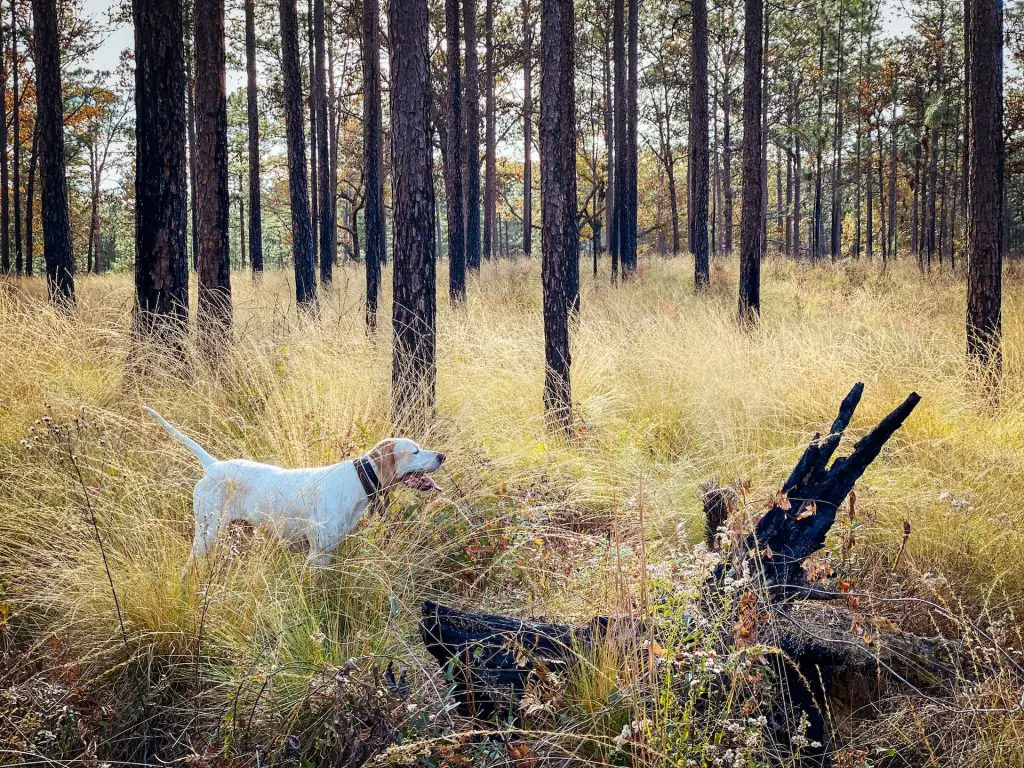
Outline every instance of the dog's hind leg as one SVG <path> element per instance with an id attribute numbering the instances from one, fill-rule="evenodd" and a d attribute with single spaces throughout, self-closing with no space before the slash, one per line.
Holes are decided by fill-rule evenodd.
<path id="1" fill-rule="evenodd" d="M 200 487 L 203 481 L 199 482 L 194 493 L 193 503 L 195 522 L 195 529 L 192 548 L 184 567 L 182 577 L 186 578 L 195 565 L 198 558 L 206 556 L 212 549 L 220 528 L 221 516 L 214 499 L 209 498 L 207 494 Z"/>

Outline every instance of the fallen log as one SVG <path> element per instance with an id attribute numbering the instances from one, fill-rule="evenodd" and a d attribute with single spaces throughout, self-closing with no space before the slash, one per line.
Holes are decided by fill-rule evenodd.
<path id="1" fill-rule="evenodd" d="M 780 679 L 790 688 L 793 705 L 805 711 L 811 724 L 806 737 L 826 743 L 823 690 L 839 669 L 868 677 L 890 675 L 900 681 L 927 686 L 951 672 L 954 642 L 895 632 L 874 639 L 870 646 L 849 628 L 854 624 L 844 606 L 828 606 L 829 620 L 803 607 L 844 596 L 807 582 L 803 569 L 806 558 L 823 547 L 839 506 L 921 399 L 915 392 L 854 445 L 850 455 L 831 460 L 862 396 L 863 384 L 857 383 L 845 398 L 827 436 L 815 435 L 766 512 L 725 563 L 709 576 L 706 601 L 719 601 L 710 611 L 722 612 L 722 588 L 728 576 L 741 573 L 749 579 L 768 618 L 745 643 L 764 643 L 778 648 L 790 660 L 777 666 Z M 533 673 L 567 669 L 614 627 L 618 636 L 633 634 L 633 647 L 642 654 L 640 624 L 634 620 L 599 617 L 582 626 L 519 620 L 505 616 L 467 612 L 427 602 L 423 607 L 420 631 L 428 651 L 451 676 L 462 714 L 485 719 L 518 715 L 516 707 Z M 735 491 L 711 485 L 703 487 L 707 543 L 712 547 L 738 501 Z M 802 753 L 807 758 L 827 763 L 824 747 Z M 735 646 L 736 637 L 722 637 L 725 647 Z M 732 620 L 718 623 L 732 628 Z"/>

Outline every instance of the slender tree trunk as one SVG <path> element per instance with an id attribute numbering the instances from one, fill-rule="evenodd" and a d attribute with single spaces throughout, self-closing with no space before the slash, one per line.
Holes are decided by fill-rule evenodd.
<path id="1" fill-rule="evenodd" d="M 390 0 L 389 7 L 392 144 L 394 223 L 393 317 L 394 339 L 392 378 L 393 423 L 400 427 L 404 425 L 424 427 L 433 414 L 436 376 L 435 349 L 436 297 L 434 218 L 435 202 L 430 134 L 430 68 L 428 48 L 428 9 L 426 0 Z M 458 133 L 456 122 L 449 132 Z"/>
<path id="2" fill-rule="evenodd" d="M 524 83 L 523 98 L 524 166 L 523 195 L 523 250 L 526 257 L 532 257 L 533 181 L 532 175 L 533 135 L 533 98 L 532 93 L 533 67 L 532 62 L 533 28 L 531 0 L 523 0 L 523 36 L 524 44 L 523 79 Z"/>
<path id="3" fill-rule="evenodd" d="M 11 271 L 10 246 L 9 176 L 8 136 L 7 125 L 7 63 L 4 25 L 0 22 L 0 269 L 5 275 Z M 15 270 L 20 274 L 23 266 L 15 263 Z"/>
<path id="4" fill-rule="evenodd" d="M 52 301 L 63 308 L 72 308 L 75 303 L 71 233 L 68 206 L 63 127 L 63 106 L 57 0 L 33 0 L 32 4 L 35 27 L 35 56 L 38 118 L 42 151 L 43 235 L 48 290 Z M 16 249 L 21 252 L 20 237 Z"/>
<path id="5" fill-rule="evenodd" d="M 263 255 L 261 188 L 259 115 L 256 59 L 255 0 L 245 0 L 245 36 L 247 88 L 248 165 L 249 201 L 249 260 L 254 277 L 264 270 Z"/>
<path id="6" fill-rule="evenodd" d="M 195 79 L 194 75 L 192 43 L 194 39 L 195 13 L 195 0 L 178 0 L 185 3 L 187 11 L 187 23 L 185 33 L 184 62 L 186 77 L 188 158 L 188 170 L 187 175 L 189 191 L 189 209 L 191 221 L 191 263 L 193 270 L 198 270 L 199 235 L 198 230 L 198 202 L 196 190 L 197 169 L 196 164 L 196 128 L 195 105 Z"/>
<path id="7" fill-rule="evenodd" d="M 731 109 L 732 99 L 731 87 L 727 68 L 723 97 L 723 179 L 724 187 L 723 191 L 724 199 L 724 249 L 726 256 L 731 256 L 733 248 L 734 206 L 734 199 L 732 181 Z"/>
<path id="8" fill-rule="evenodd" d="M 137 332 L 150 334 L 174 343 L 188 331 L 187 175 L 185 94 L 187 85 L 184 67 L 184 28 L 181 0 L 133 0 L 133 17 L 135 32 L 135 118 L 136 122 L 135 235 L 135 270 L 136 300 L 134 323 Z"/>
<path id="9" fill-rule="evenodd" d="M 720 200 L 721 196 L 720 189 L 721 176 L 719 150 L 718 109 L 719 102 L 717 81 L 715 81 L 715 90 L 711 98 L 712 130 L 712 180 L 711 185 L 712 193 L 711 198 L 712 210 L 710 218 L 710 251 L 713 257 L 718 254 L 718 240 L 719 222 L 721 207 Z"/>
<path id="10" fill-rule="evenodd" d="M 310 90 L 315 121 L 315 132 L 311 131 L 311 154 L 316 156 L 317 178 L 313 191 L 317 198 L 316 214 L 317 218 L 316 231 L 319 237 L 318 246 L 321 286 L 329 285 L 333 275 L 333 245 L 335 238 L 332 213 L 333 204 L 331 183 L 330 138 L 327 111 L 325 5 L 324 0 L 313 0 L 313 34 L 314 68 L 311 72 Z"/>
<path id="11" fill-rule="evenodd" d="M 793 254 L 793 169 L 795 152 L 793 143 L 795 138 L 794 117 L 794 107 L 795 95 L 792 77 L 790 73 L 790 102 L 787 112 L 786 180 L 785 187 L 785 255 L 790 258 Z"/>
<path id="12" fill-rule="evenodd" d="M 496 135 L 495 76 L 494 61 L 494 0 L 485 0 L 485 151 L 486 155 L 485 168 L 484 196 L 483 257 L 490 262 L 497 248 L 495 225 L 497 204 L 496 155 L 497 140 Z"/>
<path id="13" fill-rule="evenodd" d="M 802 155 L 800 125 L 801 118 L 800 103 L 800 90 L 801 80 L 799 77 L 795 84 L 793 94 L 793 101 L 794 121 L 797 127 L 793 134 L 794 148 L 793 158 L 794 168 L 793 226 L 792 230 L 793 248 L 794 257 L 799 260 L 801 253 L 802 194 Z"/>
<path id="14" fill-rule="evenodd" d="M 762 126 L 763 0 L 744 0 L 744 24 L 743 143 L 742 218 L 740 251 L 739 320 L 744 326 L 756 322 L 760 309 L 760 278 L 762 189 L 761 134 Z"/>
<path id="15" fill-rule="evenodd" d="M 307 0 L 306 33 L 309 93 L 308 98 L 309 122 L 309 174 L 308 178 L 314 254 L 314 268 L 319 264 L 319 230 L 320 218 L 319 203 L 318 130 L 316 88 L 317 77 L 315 39 L 315 17 L 314 0 Z"/>
<path id="16" fill-rule="evenodd" d="M 891 127 L 889 134 L 890 153 L 889 172 L 888 201 L 887 248 L 887 253 L 890 257 L 895 259 L 897 254 L 897 227 L 896 214 L 898 157 L 895 124 L 896 126 L 896 93 L 894 89 L 893 96 L 892 116 L 890 122 Z"/>
<path id="17" fill-rule="evenodd" d="M 921 161 L 920 154 L 914 158 L 914 175 L 913 179 L 911 241 L 911 252 L 920 265 L 920 253 L 919 249 L 920 239 L 920 230 L 919 207 L 921 172 Z"/>
<path id="18" fill-rule="evenodd" d="M 881 241 L 882 241 L 883 262 L 886 262 L 892 255 L 888 248 L 889 240 L 887 234 L 885 214 L 885 204 L 886 190 L 884 180 L 884 148 L 881 131 L 879 129 L 878 136 L 879 144 L 878 149 L 879 159 L 878 166 L 879 220 Z"/>
<path id="19" fill-rule="evenodd" d="M 815 176 L 812 251 L 812 260 L 817 262 L 823 255 L 822 229 L 823 205 L 822 195 L 823 178 L 823 159 L 824 137 L 820 133 L 815 142 Z M 823 123 L 824 75 L 825 30 L 823 24 L 819 29 L 819 39 L 817 115 L 816 125 L 820 127 Z"/>
<path id="20" fill-rule="evenodd" d="M 97 266 L 98 260 L 95 253 L 98 247 L 99 203 L 100 186 L 96 140 L 94 139 L 90 142 L 89 151 L 90 203 L 90 218 L 87 245 L 87 272 L 98 272 Z"/>
<path id="21" fill-rule="evenodd" d="M 573 0 L 541 0 L 541 118 L 540 122 L 542 221 L 542 273 L 546 369 L 544 389 L 545 412 L 550 428 L 567 433 L 571 431 L 572 407 L 570 376 L 571 359 L 568 321 L 570 309 L 568 292 L 571 270 L 578 269 L 578 236 L 576 220 L 576 201 L 574 55 Z"/>
<path id="22" fill-rule="evenodd" d="M 872 149 L 871 128 L 869 122 L 867 141 L 868 148 L 867 157 L 866 210 L 866 257 L 870 262 L 873 258 L 874 252 L 874 185 L 872 179 L 872 161 L 873 153 Z M 880 134 L 881 131 L 880 124 L 877 128 Z"/>
<path id="23" fill-rule="evenodd" d="M 842 148 L 844 137 L 844 128 L 841 85 L 844 64 L 843 47 L 844 3 L 840 0 L 837 39 L 837 66 L 834 93 L 834 120 L 833 165 L 831 216 L 831 257 L 834 262 L 841 256 L 842 240 Z"/>
<path id="24" fill-rule="evenodd" d="M 638 58 L 639 14 L 639 0 L 629 0 L 627 31 L 627 78 L 625 98 L 625 134 L 626 142 L 625 165 L 625 184 L 620 186 L 624 195 L 623 222 L 620 228 L 620 242 L 622 246 L 620 257 L 623 278 L 631 278 L 637 271 L 638 223 Z"/>
<path id="25" fill-rule="evenodd" d="M 466 249 L 464 195 L 462 172 L 462 81 L 461 77 L 459 0 L 445 0 L 445 17 L 447 84 L 447 154 L 445 158 L 445 185 L 447 212 L 449 268 L 449 295 L 451 303 L 455 305 L 463 303 L 466 297 Z"/>
<path id="26" fill-rule="evenodd" d="M 32 276 L 34 269 L 34 221 L 35 183 L 38 160 L 38 118 L 33 126 L 33 136 L 29 162 L 26 201 L 25 252 L 25 271 L 28 276 Z"/>
<path id="27" fill-rule="evenodd" d="M 231 320 L 229 207 L 230 203 L 227 143 L 227 117 L 225 19 L 224 0 L 195 0 L 195 46 L 197 139 L 196 143 L 199 245 L 198 296 L 197 319 L 201 339 L 208 353 L 216 354 L 226 342 Z"/>
<path id="28" fill-rule="evenodd" d="M 462 0 L 465 41 L 465 134 L 466 142 L 465 151 L 466 163 L 464 181 L 465 188 L 466 246 L 466 265 L 468 269 L 479 272 L 481 258 L 480 137 L 479 90 L 479 69 L 477 49 L 477 9 L 476 0 Z"/>
<path id="29" fill-rule="evenodd" d="M 330 207 L 329 220 L 329 232 L 330 259 L 332 266 L 338 263 L 338 225 L 339 221 L 337 204 L 338 196 L 338 168 L 340 132 L 338 113 L 338 102 L 335 75 L 335 28 L 334 13 L 328 19 L 328 27 L 326 44 L 327 50 L 327 123 L 329 142 L 328 157 L 329 161 L 328 186 L 328 198 Z M 359 251 L 355 251 L 353 258 L 358 258 Z M 364 201 L 366 196 L 364 189 Z"/>
<path id="30" fill-rule="evenodd" d="M 620 265 L 623 257 L 623 244 L 626 235 L 623 231 L 624 213 L 628 200 L 628 186 L 626 179 L 628 164 L 628 154 L 626 120 L 626 45 L 625 22 L 625 0 L 612 0 L 613 8 L 612 34 L 613 40 L 613 66 L 614 74 L 613 97 L 614 154 L 615 158 L 614 177 L 614 209 L 611 235 L 612 241 L 612 250 L 611 279 L 613 283 L 618 282 Z"/>
<path id="31" fill-rule="evenodd" d="M 363 104 L 363 156 L 366 194 L 364 216 L 366 236 L 365 268 L 366 272 L 366 309 L 365 316 L 368 333 L 373 334 L 376 329 L 381 266 L 384 262 L 386 250 L 383 157 L 383 127 L 381 93 L 380 41 L 380 0 L 363 0 L 362 8 Z"/>
<path id="32" fill-rule="evenodd" d="M 691 246 L 695 256 L 695 286 L 698 291 L 705 290 L 710 284 L 708 234 L 707 230 L 708 218 L 708 19 L 706 0 L 692 0 L 691 64 L 690 115 L 691 134 L 689 140 L 689 165 L 692 169 L 693 232 Z M 673 251 L 677 252 L 677 243 L 673 242 Z"/>
<path id="33" fill-rule="evenodd" d="M 1004 205 L 1003 56 L 1003 13 L 1001 0 L 977 0 L 965 5 L 966 75 L 968 98 L 967 116 L 969 141 L 967 179 L 968 205 L 967 214 L 967 355 L 970 363 L 984 369 L 988 386 L 996 386 L 1001 372 L 1001 296 L 1003 245 L 1001 223 Z"/>
<path id="34" fill-rule="evenodd" d="M 295 0 L 279 0 L 279 7 L 282 47 L 282 73 L 284 92 L 289 178 L 289 188 L 292 234 L 292 246 L 295 274 L 296 300 L 300 308 L 310 308 L 316 301 L 316 254 L 310 206 L 305 149 L 304 111 L 303 107 L 298 20 Z"/>
<path id="35" fill-rule="evenodd" d="M 603 41 L 604 130 L 604 143 L 606 150 L 606 161 L 605 174 L 607 181 L 607 189 L 605 209 L 605 226 L 606 250 L 614 251 L 615 204 L 616 191 L 615 186 L 615 175 L 616 163 L 614 147 L 615 135 L 613 118 L 614 112 L 613 103 L 612 80 L 611 43 L 610 37 L 606 37 Z M 610 11 L 611 5 L 610 1 L 607 6 Z M 617 261 L 614 266 L 617 270 Z"/>
<path id="36" fill-rule="evenodd" d="M 10 0 L 11 20 L 12 100 L 12 116 L 13 148 L 12 166 L 13 198 L 12 202 L 13 212 L 15 252 L 16 264 L 23 264 L 22 235 L 22 217 L 20 169 L 21 165 L 21 148 L 20 125 L 21 95 L 19 84 L 19 74 L 20 64 L 17 44 L 18 26 L 15 0 Z M 62 105 L 61 123 L 63 126 L 63 107 Z"/>
<path id="37" fill-rule="evenodd" d="M 760 252 L 763 259 L 766 255 L 768 242 L 767 231 L 768 175 L 768 116 L 770 101 L 770 91 L 768 79 L 768 65 L 767 61 L 769 48 L 770 16 L 766 7 L 764 11 L 763 27 L 761 86 L 762 99 L 761 122 L 761 147 L 760 151 L 761 161 L 761 208 L 759 218 L 761 228 L 760 245 Z"/>

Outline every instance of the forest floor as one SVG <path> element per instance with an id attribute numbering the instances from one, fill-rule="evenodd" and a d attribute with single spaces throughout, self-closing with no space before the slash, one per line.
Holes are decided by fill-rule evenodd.
<path id="1" fill-rule="evenodd" d="M 737 687 L 711 706 L 675 699 L 644 713 L 610 659 L 593 660 L 589 679 L 566 682 L 560 696 L 530 700 L 530 729 L 508 732 L 506 741 L 478 737 L 453 711 L 446 683 L 424 652 L 415 627 L 424 598 L 466 608 L 575 621 L 616 610 L 645 610 L 655 591 L 702 571 L 700 485 L 709 478 L 742 483 L 753 506 L 771 498 L 814 432 L 825 430 L 853 382 L 865 381 L 865 393 L 845 446 L 914 390 L 924 399 L 857 486 L 856 547 L 831 556 L 832 566 L 861 592 L 926 599 L 979 626 L 1016 656 L 1024 627 L 1024 312 L 1024 282 L 1009 271 L 1004 295 L 1004 378 L 998 405 L 972 386 L 964 360 L 964 286 L 948 274 L 920 275 L 911 263 L 805 266 L 773 258 L 762 267 L 764 319 L 748 333 L 735 325 L 736 264 L 715 264 L 710 294 L 694 296 L 691 261 L 651 259 L 636 282 L 615 288 L 583 271 L 581 323 L 573 338 L 572 383 L 579 437 L 568 443 L 545 434 L 542 417 L 543 345 L 538 264 L 491 263 L 469 282 L 467 307 L 457 312 L 439 300 L 437 420 L 418 440 L 449 455 L 438 496 L 398 490 L 386 515 L 366 518 L 325 573 L 315 574 L 268 538 L 235 529 L 191 581 L 180 578 L 192 534 L 190 493 L 201 467 L 140 410 L 152 405 L 220 457 L 242 456 L 291 466 L 331 463 L 360 453 L 389 433 L 390 303 L 383 303 L 378 341 L 364 334 L 360 268 L 341 266 L 315 320 L 296 318 L 289 275 L 269 272 L 259 284 L 234 274 L 235 342 L 215 371 L 197 361 L 184 377 L 145 366 L 130 343 L 131 275 L 79 277 L 79 311 L 69 319 L 49 309 L 39 280 L 0 285 L 0 763 L 188 760 L 193 765 L 257 765 L 273 760 L 349 765 L 398 740 L 385 759 L 409 765 L 537 765 L 544 754 L 600 765 L 764 765 L 773 752 Z M 1009 673 L 1005 682 L 950 682 L 948 690 L 927 695 L 890 691 L 838 727 L 841 765 L 1024 765 L 1024 717 Z M 708 652 L 702 686 L 734 669 Z"/>

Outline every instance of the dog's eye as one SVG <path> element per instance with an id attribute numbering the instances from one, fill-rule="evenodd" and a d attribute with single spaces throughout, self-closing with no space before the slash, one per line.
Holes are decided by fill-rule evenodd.
<path id="1" fill-rule="evenodd" d="M 420 449 L 418 447 L 413 453 L 414 455 L 420 453 Z"/>

